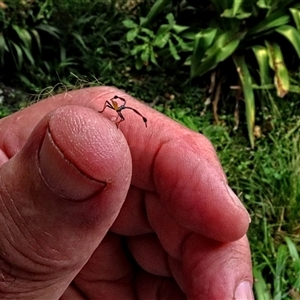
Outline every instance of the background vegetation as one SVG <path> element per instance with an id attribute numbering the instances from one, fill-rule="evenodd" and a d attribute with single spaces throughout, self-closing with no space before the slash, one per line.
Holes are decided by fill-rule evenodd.
<path id="1" fill-rule="evenodd" d="M 205 0 L 200 2 L 191 0 L 93 0 L 9 0 L 0 2 L 0 118 L 5 116 L 27 105 L 33 99 L 31 95 L 55 93 L 61 90 L 101 84 L 114 85 L 147 102 L 158 110 L 194 130 L 204 134 L 214 143 L 231 185 L 250 211 L 252 220 L 249 236 L 253 254 L 256 299 L 300 299 L 299 219 L 300 193 L 300 117 L 299 83 L 300 27 L 300 5 L 295 1 L 289 0 L 229 1 Z"/>

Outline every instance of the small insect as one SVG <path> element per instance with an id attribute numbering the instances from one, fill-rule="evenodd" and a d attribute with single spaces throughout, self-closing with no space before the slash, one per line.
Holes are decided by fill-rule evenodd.
<path id="1" fill-rule="evenodd" d="M 97 111 L 100 113 L 104 112 L 104 111 L 107 107 L 116 111 L 120 120 L 116 122 L 117 129 L 121 122 L 125 121 L 125 119 L 122 113 L 122 110 L 126 109 L 130 109 L 140 116 L 141 116 L 145 124 L 145 127 L 147 127 L 147 120 L 140 112 L 135 109 L 131 107 L 126 106 L 126 100 L 123 98 L 116 95 L 114 97 L 109 100 L 105 101 L 103 108 L 101 111 Z M 119 99 L 124 102 L 123 104 L 119 106 L 116 100 L 114 99 Z M 110 101 L 112 102 L 109 102 Z"/>

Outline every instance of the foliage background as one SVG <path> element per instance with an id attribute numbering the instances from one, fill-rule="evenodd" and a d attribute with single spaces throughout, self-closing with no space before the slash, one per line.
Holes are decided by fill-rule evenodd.
<path id="1" fill-rule="evenodd" d="M 138 1 L 120 0 L 72 0 L 68 1 L 60 0 L 10 0 L 0 2 L 0 116 L 3 117 L 27 105 L 35 99 L 65 90 L 100 84 L 113 85 L 123 89 L 179 122 L 198 132 L 205 134 L 215 146 L 231 185 L 250 211 L 252 219 L 249 235 L 253 256 L 256 299 L 300 299 L 299 221 L 300 181 L 300 139 L 299 135 L 300 119 L 300 101 L 297 93 L 300 79 L 299 64 L 299 4 L 295 1 L 221 1 L 190 1 L 143 0 Z M 290 26 L 292 40 L 285 36 L 282 26 Z M 273 68 L 275 60 L 282 67 L 281 73 Z M 285 89 L 281 95 L 282 87 L 279 82 L 285 83 Z"/>

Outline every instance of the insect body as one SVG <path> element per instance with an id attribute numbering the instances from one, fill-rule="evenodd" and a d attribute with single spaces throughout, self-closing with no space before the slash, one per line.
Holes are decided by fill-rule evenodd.
<path id="1" fill-rule="evenodd" d="M 126 100 L 123 98 L 116 95 L 114 97 L 109 100 L 105 101 L 103 108 L 101 111 L 97 111 L 100 113 L 104 112 L 104 111 L 107 107 L 116 111 L 120 120 L 116 122 L 117 129 L 121 122 L 125 121 L 125 119 L 122 113 L 122 110 L 126 109 L 130 109 L 140 116 L 141 116 L 145 124 L 145 127 L 147 127 L 147 120 L 140 112 L 135 109 L 131 107 L 126 106 Z M 115 101 L 115 99 L 119 99 L 124 102 L 123 104 L 119 106 L 117 101 Z"/>

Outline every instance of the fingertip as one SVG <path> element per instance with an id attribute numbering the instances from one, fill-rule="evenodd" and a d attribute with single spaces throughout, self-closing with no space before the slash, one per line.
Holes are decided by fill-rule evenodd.
<path id="1" fill-rule="evenodd" d="M 247 217 L 248 223 L 249 224 L 251 223 L 251 219 L 250 215 L 243 205 L 241 201 L 238 197 L 228 185 L 226 185 L 227 190 L 230 197 L 235 205 L 240 208 L 245 212 Z"/>
<path id="2" fill-rule="evenodd" d="M 180 225 L 192 231 L 213 239 L 220 241 L 227 242 L 239 239 L 247 232 L 249 224 L 249 215 L 238 198 L 233 193 L 228 186 L 221 167 L 215 162 L 216 158 L 212 157 L 210 146 L 207 151 L 196 148 L 194 139 L 189 143 L 183 139 L 179 145 L 174 141 L 164 144 L 160 149 L 156 157 L 156 164 L 154 168 L 157 188 L 165 208 L 174 218 Z M 193 148 L 188 146 L 193 144 Z"/>
<path id="3" fill-rule="evenodd" d="M 252 281 L 253 281 L 251 257 L 249 244 L 246 236 L 237 241 L 229 243 L 222 243 L 196 235 L 192 235 L 186 241 L 183 247 L 183 263 L 184 287 L 189 299 L 209 299 L 214 300 L 225 299 L 253 299 L 251 298 L 240 298 L 251 295 Z M 239 285 L 243 282 L 248 282 L 249 284 L 245 284 Z M 239 298 L 234 297 L 239 295 Z"/>

